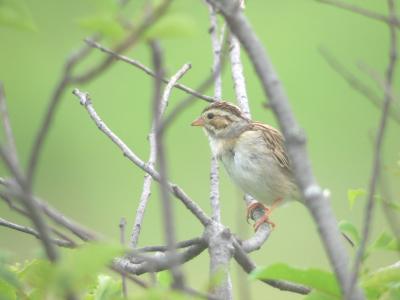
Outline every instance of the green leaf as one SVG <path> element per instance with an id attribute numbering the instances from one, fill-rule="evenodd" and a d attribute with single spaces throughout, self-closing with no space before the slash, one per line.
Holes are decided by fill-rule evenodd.
<path id="1" fill-rule="evenodd" d="M 57 273 L 54 275 L 58 291 L 64 291 L 71 288 L 74 289 L 78 289 L 93 281 L 99 271 L 105 268 L 113 258 L 123 253 L 123 249 L 118 245 L 99 243 L 91 243 L 80 248 L 69 251 L 57 266 Z"/>
<path id="2" fill-rule="evenodd" d="M 3 280 L 0 279 L 0 300 L 16 300 L 17 292 L 15 288 L 7 282 Z"/>
<path id="3" fill-rule="evenodd" d="M 18 278 L 16 273 L 10 266 L 6 264 L 7 260 L 6 254 L 2 253 L 0 253 L 0 280 L 2 280 L 17 289 L 21 289 L 22 286 Z"/>
<path id="4" fill-rule="evenodd" d="M 314 290 L 304 298 L 302 299 L 305 300 L 340 300 L 340 297 L 329 295 L 325 293 L 315 290 Z"/>
<path id="5" fill-rule="evenodd" d="M 371 246 L 371 249 L 387 249 L 387 248 L 394 238 L 394 237 L 389 234 L 385 232 L 383 232 Z"/>
<path id="6" fill-rule="evenodd" d="M 13 28 L 32 31 L 36 31 L 37 29 L 30 12 L 24 0 L 0 0 L 0 26 L 12 27 Z"/>
<path id="7" fill-rule="evenodd" d="M 393 210 L 397 211 L 395 212 L 400 212 L 400 204 L 396 202 L 392 202 L 394 201 L 390 202 L 386 201 L 383 203 Z"/>
<path id="8" fill-rule="evenodd" d="M 352 209 L 354 205 L 357 198 L 366 194 L 366 191 L 363 189 L 349 189 L 348 192 L 347 196 L 349 204 L 350 209 Z"/>
<path id="9" fill-rule="evenodd" d="M 176 13 L 174 14 L 170 14 L 163 17 L 159 21 L 149 28 L 145 34 L 145 38 L 150 39 L 156 39 L 163 38 L 161 39 L 174 38 L 185 38 L 193 36 L 196 32 L 196 25 L 193 19 L 189 15 L 181 13 Z"/>
<path id="10" fill-rule="evenodd" d="M 361 240 L 360 235 L 357 229 L 353 224 L 346 220 L 341 220 L 339 223 L 339 228 L 342 233 L 346 235 L 351 239 L 355 246 L 358 246 Z"/>
<path id="11" fill-rule="evenodd" d="M 30 261 L 24 267 L 19 273 L 19 278 L 30 286 L 32 287 L 43 288 L 49 285 L 52 280 L 55 271 L 54 266 L 49 261 L 42 259 L 38 259 Z"/>
<path id="12" fill-rule="evenodd" d="M 400 281 L 400 262 L 397 263 L 388 267 L 380 269 L 368 275 L 363 279 L 361 284 L 365 289 L 369 298 L 377 297 L 381 295 L 397 285 Z"/>
<path id="13" fill-rule="evenodd" d="M 251 273 L 251 278 L 264 279 L 268 279 L 285 280 L 296 283 L 301 284 L 333 296 L 340 296 L 340 290 L 337 281 L 333 274 L 322 270 L 312 268 L 306 269 L 302 269 L 293 267 L 283 263 L 279 263 L 266 267 L 257 269 Z"/>
<path id="14" fill-rule="evenodd" d="M 84 299 L 87 300 L 123 300 L 121 281 L 117 281 L 109 276 L 100 274 L 97 278 L 97 283 L 85 297 Z"/>
<path id="15" fill-rule="evenodd" d="M 124 29 L 121 25 L 116 19 L 114 15 L 108 13 L 104 14 L 101 14 L 84 18 L 78 21 L 78 23 L 82 28 L 90 30 L 92 32 L 96 32 L 100 33 L 105 36 L 115 39 L 121 38 L 124 34 Z"/>
<path id="16" fill-rule="evenodd" d="M 157 280 L 161 287 L 169 288 L 172 284 L 173 283 L 173 279 L 171 274 L 170 271 L 166 270 L 157 273 Z"/>

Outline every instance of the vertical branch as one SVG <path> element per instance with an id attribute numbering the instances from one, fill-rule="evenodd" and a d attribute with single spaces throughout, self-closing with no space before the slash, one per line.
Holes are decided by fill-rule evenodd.
<path id="1" fill-rule="evenodd" d="M 158 162 L 160 182 L 160 186 L 163 212 L 164 228 L 168 252 L 167 254 L 171 262 L 171 269 L 174 281 L 173 286 L 178 289 L 184 289 L 184 280 L 183 275 L 179 266 L 179 261 L 177 261 L 176 244 L 176 238 L 174 225 L 173 204 L 170 198 L 168 181 L 167 180 L 167 170 L 163 131 L 161 127 L 162 124 L 161 115 L 163 103 L 167 103 L 169 96 L 174 85 L 189 69 L 190 65 L 184 65 L 171 79 L 169 83 L 166 87 L 161 98 L 161 87 L 163 75 L 164 73 L 162 63 L 162 55 L 160 47 L 156 42 L 152 42 L 151 45 L 153 52 L 153 60 L 156 72 L 155 93 L 153 107 L 153 114 L 156 150 L 156 158 Z"/>
<path id="2" fill-rule="evenodd" d="M 0 111 L 4 133 L 5 134 L 6 144 L 9 152 L 12 157 L 12 159 L 16 161 L 18 156 L 15 142 L 14 137 L 12 130 L 11 123 L 9 117 L 6 101 L 5 93 L 3 84 L 0 80 Z"/>
<path id="3" fill-rule="evenodd" d="M 134 249 L 137 245 L 141 229 L 141 225 L 143 221 L 145 210 L 147 206 L 151 193 L 151 187 L 153 179 L 149 174 L 146 174 L 144 178 L 143 186 L 138 207 L 136 213 L 131 240 L 131 245 Z M 157 157 L 156 153 L 155 130 L 155 115 L 153 118 L 150 132 L 148 136 L 149 142 L 150 151 L 149 158 L 147 164 L 149 167 L 153 168 Z M 163 97 L 160 104 L 159 118 L 161 118 L 164 113 L 168 103 L 168 97 Z M 191 65 L 187 64 L 184 67 L 185 72 L 191 68 Z M 167 81 L 169 85 L 171 81 Z M 161 79 L 165 82 L 164 78 Z M 176 84 L 172 84 L 173 87 Z M 163 127 L 161 130 L 163 131 Z"/>
<path id="4" fill-rule="evenodd" d="M 243 66 L 241 61 L 240 52 L 241 52 L 240 48 L 240 44 L 236 37 L 231 33 L 230 36 L 230 56 L 232 76 L 237 101 L 241 109 L 247 118 L 251 119 L 251 115 L 249 106 L 245 79 L 243 71 Z"/>
<path id="5" fill-rule="evenodd" d="M 210 32 L 212 48 L 213 52 L 213 65 L 212 70 L 214 78 L 214 96 L 219 102 L 222 97 L 222 82 L 220 66 L 221 64 L 221 53 L 224 29 L 221 30 L 221 39 L 219 35 L 217 15 L 215 11 L 212 6 L 206 3 L 209 9 L 210 23 L 210 27 L 209 32 Z M 211 162 L 210 167 L 210 202 L 212 209 L 212 217 L 215 222 L 221 223 L 221 218 L 219 186 L 219 172 L 218 161 L 216 156 L 214 152 L 212 152 Z"/>
<path id="6" fill-rule="evenodd" d="M 368 241 L 373 215 L 375 204 L 375 196 L 378 180 L 380 175 L 382 150 L 387 121 L 389 114 L 390 104 L 392 100 L 392 92 L 394 75 L 397 58 L 397 34 L 395 25 L 389 22 L 390 38 L 389 61 L 386 72 L 386 79 L 384 93 L 384 101 L 380 118 L 378 131 L 376 135 L 374 149 L 374 156 L 371 176 L 369 185 L 367 201 L 364 214 L 362 236 L 359 249 L 358 249 L 353 268 L 348 293 L 349 300 L 351 297 L 358 275 Z M 388 0 L 389 14 L 389 18 L 395 20 L 396 18 L 395 0 Z"/>
<path id="7" fill-rule="evenodd" d="M 221 224 L 220 195 L 219 194 L 219 176 L 218 161 L 215 153 L 212 149 L 212 154 L 210 172 L 210 200 L 212 211 L 212 217 L 215 223 L 207 228 L 210 260 L 210 275 L 212 279 L 218 281 L 217 285 L 213 288 L 212 294 L 216 297 L 222 299 L 232 299 L 232 284 L 229 270 L 229 266 L 232 255 L 230 231 L 224 230 Z M 214 94 L 215 98 L 220 101 L 222 97 L 222 82 L 220 66 L 222 57 L 221 54 L 223 39 L 224 41 L 225 25 L 219 32 L 216 10 L 206 2 L 209 10 L 210 20 L 210 31 L 213 56 Z"/>
<path id="8" fill-rule="evenodd" d="M 120 220 L 119 226 L 120 232 L 120 242 L 123 247 L 125 244 L 125 236 L 126 220 L 123 216 Z M 121 275 L 122 283 L 122 289 L 123 297 L 126 298 L 127 298 L 127 291 L 126 278 L 125 274 L 123 274 Z"/>

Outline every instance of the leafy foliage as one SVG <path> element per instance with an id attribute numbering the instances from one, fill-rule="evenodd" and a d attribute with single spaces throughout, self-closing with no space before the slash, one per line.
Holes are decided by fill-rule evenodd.
<path id="1" fill-rule="evenodd" d="M 284 280 L 289 281 L 307 286 L 324 293 L 325 294 L 339 297 L 340 293 L 338 284 L 334 275 L 328 272 L 321 270 L 312 268 L 308 269 L 302 269 L 293 267 L 283 263 L 279 263 L 267 267 L 259 269 L 254 271 L 251 276 L 258 279 L 271 279 Z"/>

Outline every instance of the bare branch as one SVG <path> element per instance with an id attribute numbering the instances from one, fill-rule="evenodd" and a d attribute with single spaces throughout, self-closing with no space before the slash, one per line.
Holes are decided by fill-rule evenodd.
<path id="1" fill-rule="evenodd" d="M 398 28 L 400 28 L 400 22 L 397 18 L 396 16 L 390 17 L 368 10 L 364 8 L 360 7 L 344 2 L 337 0 L 316 0 L 316 1 L 321 3 L 330 5 L 349 11 L 366 17 L 375 20 L 387 23 L 388 25 L 392 24 L 394 26 Z"/>
<path id="2" fill-rule="evenodd" d="M 143 263 L 137 264 L 132 263 L 129 259 L 123 258 L 118 258 L 113 261 L 120 269 L 132 274 L 139 275 L 150 272 L 159 272 L 171 268 L 171 262 L 167 256 L 163 253 L 159 253 L 155 256 L 147 257 Z M 178 260 L 180 264 L 182 264 L 196 257 L 207 248 L 207 244 L 199 244 L 193 245 L 189 247 L 183 252 L 178 254 Z M 135 252 L 137 255 L 138 253 L 136 250 Z M 141 254 L 140 257 L 144 257 Z"/>
<path id="3" fill-rule="evenodd" d="M 279 289 L 283 291 L 289 291 L 294 293 L 303 294 L 308 294 L 312 291 L 308 288 L 303 286 L 288 282 L 284 281 L 272 280 L 260 280 L 263 282 L 271 286 Z M 247 255 L 244 250 L 237 241 L 233 241 L 233 246 L 235 247 L 234 258 L 243 269 L 246 273 L 250 273 L 257 267 L 250 259 Z"/>
<path id="4" fill-rule="evenodd" d="M 116 46 L 114 52 L 121 53 L 127 50 L 138 42 L 138 41 L 143 34 L 150 26 L 155 24 L 166 12 L 170 5 L 173 0 L 163 0 L 160 4 L 156 6 L 154 10 L 151 10 L 140 23 L 136 26 L 132 33 L 129 34 L 120 44 Z M 85 73 L 78 76 L 74 76 L 71 80 L 72 83 L 83 83 L 87 82 L 96 77 L 106 70 L 110 66 L 115 62 L 115 57 L 109 56 L 99 63 L 90 69 Z"/>
<path id="5" fill-rule="evenodd" d="M 15 230 L 32 235 L 33 236 L 40 240 L 40 236 L 38 232 L 35 230 L 29 227 L 20 225 L 19 224 L 13 223 L 2 218 L 0 218 L 0 226 L 8 227 L 9 228 Z M 51 238 L 50 237 L 51 242 L 57 245 L 57 246 L 69 248 L 75 248 L 73 247 L 77 246 L 69 241 L 59 239 Z"/>
<path id="6" fill-rule="evenodd" d="M 205 1 L 206 5 L 208 6 L 210 19 L 210 27 L 209 32 L 210 32 L 213 55 L 213 65 L 212 70 L 214 78 L 214 96 L 219 102 L 222 97 L 222 84 L 221 71 L 219 67 L 221 64 L 221 55 L 224 32 L 225 32 L 224 28 L 220 32 L 218 25 L 217 15 L 215 11 L 212 6 Z M 215 153 L 213 151 L 212 155 L 210 169 L 210 202 L 212 210 L 212 219 L 217 222 L 221 224 L 221 212 L 219 198 L 220 200 L 219 187 L 219 174 L 218 161 Z"/>
<path id="7" fill-rule="evenodd" d="M 184 248 L 201 243 L 205 243 L 204 239 L 200 237 L 196 238 L 194 238 L 192 239 L 186 240 L 179 242 L 176 243 L 176 247 L 177 249 L 182 248 Z M 165 246 L 147 246 L 145 247 L 144 247 L 136 249 L 136 251 L 141 252 L 163 252 L 167 251 L 167 247 Z"/>
<path id="8" fill-rule="evenodd" d="M 85 42 L 91 46 L 111 56 L 116 59 L 120 60 L 129 64 L 136 67 L 152 77 L 156 76 L 155 72 L 140 62 L 136 60 L 130 58 L 126 56 L 121 55 L 105 47 L 94 41 L 89 39 L 85 39 Z M 183 91 L 197 98 L 204 100 L 208 102 L 213 102 L 217 100 L 216 98 L 201 94 L 201 93 L 185 85 L 179 83 L 175 83 L 174 87 Z M 165 78 L 162 78 L 162 81 L 167 84 L 169 83 L 169 79 Z"/>
<path id="9" fill-rule="evenodd" d="M 243 66 L 241 60 L 240 47 L 240 43 L 234 35 L 230 33 L 229 35 L 230 49 L 230 56 L 232 79 L 234 84 L 234 88 L 236 96 L 236 99 L 240 107 L 244 114 L 247 118 L 251 119 L 251 116 L 248 99 L 246 88 L 246 84 L 244 75 L 243 70 Z"/>
<path id="10" fill-rule="evenodd" d="M 63 227 L 67 229 L 81 239 L 85 241 L 97 239 L 96 235 L 88 229 L 67 217 L 46 202 L 42 200 L 38 197 L 33 196 L 33 199 L 38 207 L 51 219 L 56 223 Z M 16 192 L 13 189 L 13 184 L 9 180 L 1 179 L 2 183 L 7 189 L 7 193 L 13 196 L 17 196 Z M 13 205 L 12 208 L 21 213 L 25 215 L 27 212 L 23 212 L 18 208 Z M 5 198 L 3 197 L 9 198 L 4 192 L 0 192 L 0 197 Z M 10 199 L 7 200 L 9 204 Z"/>
<path id="11" fill-rule="evenodd" d="M 0 112 L 2 121 L 3 129 L 5 134 L 6 142 L 6 146 L 9 152 L 12 157 L 11 157 L 14 161 L 18 161 L 18 157 L 17 150 L 14 137 L 12 130 L 11 124 L 7 107 L 4 88 L 3 84 L 0 80 Z"/>
<path id="12" fill-rule="evenodd" d="M 126 219 L 122 217 L 120 220 L 119 224 L 120 234 L 120 241 L 121 245 L 125 245 L 125 235 L 126 223 L 127 225 Z M 121 276 L 122 284 L 122 293 L 124 298 L 127 298 L 128 293 L 127 292 L 126 277 L 123 273 Z"/>
<path id="13" fill-rule="evenodd" d="M 91 102 L 87 93 L 83 93 L 76 89 L 72 93 L 79 98 L 80 102 L 85 108 L 89 115 L 96 125 L 112 142 L 118 146 L 123 153 L 123 155 L 129 159 L 133 163 L 138 167 L 150 175 L 155 181 L 159 182 L 159 174 L 155 169 L 150 167 L 144 162 L 135 154 L 132 151 L 118 136 L 113 133 L 110 129 L 101 119 L 95 110 Z M 212 221 L 205 213 L 193 200 L 189 198 L 183 190 L 177 185 L 172 183 L 168 183 L 168 187 L 170 192 L 176 196 L 196 217 L 204 226 L 206 226 Z"/>
<path id="14" fill-rule="evenodd" d="M 137 245 L 145 210 L 151 194 L 151 188 L 152 178 L 150 175 L 146 174 L 144 179 L 142 191 L 140 198 L 139 204 L 137 210 L 133 229 L 131 239 L 131 244 L 134 249 Z M 148 166 L 153 168 L 156 161 L 156 154 L 155 131 L 155 121 L 153 118 L 151 129 L 148 138 L 149 138 L 150 150 L 149 158 L 147 164 Z M 161 104 L 160 111 L 160 118 L 164 112 L 167 105 L 168 98 L 164 98 Z M 183 68 L 185 73 L 189 70 L 191 66 L 190 64 L 186 64 Z M 177 82 L 173 83 L 169 80 L 165 81 L 169 84 L 167 85 L 178 86 Z"/>
<path id="15" fill-rule="evenodd" d="M 320 52 L 323 57 L 334 71 L 338 73 L 343 79 L 345 79 L 352 88 L 357 91 L 367 99 L 369 99 L 374 106 L 380 109 L 382 108 L 383 104 L 381 97 L 376 94 L 369 86 L 365 84 L 354 75 L 341 64 L 339 62 L 336 58 L 324 48 L 320 48 Z M 389 113 L 393 120 L 400 124 L 400 112 L 392 108 Z"/>
<path id="16" fill-rule="evenodd" d="M 229 229 L 225 228 L 219 223 L 214 223 L 206 227 L 205 238 L 207 240 L 210 259 L 210 274 L 213 276 L 218 276 L 219 280 L 218 284 L 213 287 L 212 295 L 222 299 L 233 299 L 232 290 L 232 284 L 229 272 L 229 266 L 233 254 L 232 237 Z"/>
<path id="17" fill-rule="evenodd" d="M 57 109 L 65 90 L 70 83 L 71 78 L 71 73 L 76 64 L 86 57 L 91 52 L 91 48 L 85 45 L 70 56 L 67 60 L 61 78 L 57 84 L 52 95 L 43 118 L 40 126 L 36 135 L 31 151 L 28 164 L 27 173 L 27 182 L 30 190 L 33 183 L 34 175 L 39 159 L 40 154 L 49 131 L 54 117 Z"/>
<path id="18" fill-rule="evenodd" d="M 0 156 L 3 160 L 9 170 L 17 180 L 17 184 L 14 184 L 13 188 L 17 193 L 17 198 L 21 200 L 22 203 L 25 208 L 25 211 L 29 212 L 29 217 L 37 230 L 40 237 L 40 239 L 45 250 L 46 254 L 50 261 L 54 262 L 58 259 L 58 255 L 56 250 L 50 238 L 49 230 L 46 223 L 42 217 L 41 212 L 33 198 L 27 186 L 25 177 L 17 161 L 12 158 L 13 156 L 3 149 L 0 144 Z"/>
<path id="19" fill-rule="evenodd" d="M 164 226 L 163 226 L 168 250 L 167 255 L 171 263 L 171 271 L 173 278 L 173 287 L 182 290 L 185 284 L 182 271 L 177 260 L 176 249 L 176 236 L 174 224 L 174 215 L 173 206 L 168 189 L 167 166 L 164 144 L 164 138 L 163 131 L 159 129 L 161 125 L 162 113 L 167 103 L 173 86 L 189 69 L 190 65 L 184 65 L 171 79 L 165 88 L 162 97 L 161 94 L 161 81 L 164 76 L 163 63 L 163 58 L 160 46 L 157 42 L 152 42 L 151 45 L 153 56 L 153 60 L 156 72 L 155 89 L 153 104 L 153 115 L 155 139 L 156 150 L 156 154 L 159 170 L 159 183 L 163 216 Z"/>
<path id="20" fill-rule="evenodd" d="M 379 172 L 381 168 L 381 155 L 387 121 L 389 113 L 390 104 L 392 100 L 392 88 L 396 63 L 398 54 L 397 45 L 397 34 L 395 26 L 393 24 L 389 24 L 390 34 L 390 40 L 389 61 L 386 72 L 386 84 L 384 94 L 384 100 L 377 134 L 375 140 L 373 165 L 371 175 L 368 191 L 367 202 L 365 209 L 363 221 L 363 227 L 360 245 L 357 252 L 351 275 L 348 295 L 351 296 L 358 276 L 361 263 L 363 259 L 369 236 L 373 215 L 375 203 L 374 199 L 376 191 L 377 184 L 379 177 Z M 391 18 L 396 18 L 395 0 L 388 0 L 389 14 Z"/>
<path id="21" fill-rule="evenodd" d="M 266 96 L 270 99 L 270 104 L 278 120 L 280 127 L 285 138 L 289 157 L 292 163 L 294 174 L 298 185 L 301 192 L 318 228 L 320 236 L 323 241 L 325 248 L 342 290 L 345 291 L 348 285 L 349 274 L 348 269 L 349 260 L 346 251 L 342 242 L 340 233 L 337 227 L 337 222 L 332 211 L 328 198 L 316 181 L 311 168 L 311 164 L 306 151 L 306 140 L 305 135 L 295 119 L 290 107 L 289 101 L 270 60 L 265 51 L 263 46 L 251 27 L 248 21 L 238 7 L 236 1 L 226 0 L 207 0 L 211 3 L 223 14 L 232 32 L 239 40 L 246 50 L 260 80 Z M 361 289 L 357 289 L 353 299 L 364 299 Z"/>

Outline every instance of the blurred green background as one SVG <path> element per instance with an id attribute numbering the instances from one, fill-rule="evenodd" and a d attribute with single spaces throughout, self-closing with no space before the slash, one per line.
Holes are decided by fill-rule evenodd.
<path id="1" fill-rule="evenodd" d="M 366 188 L 370 176 L 372 152 L 371 135 L 378 125 L 379 113 L 370 102 L 351 89 L 327 64 L 318 52 L 318 47 L 324 46 L 367 83 L 378 91 L 376 84 L 356 67 L 358 62 L 364 62 L 382 74 L 388 62 L 388 28 L 384 24 L 308 0 L 248 0 L 246 14 L 266 47 L 285 87 L 298 120 L 307 132 L 309 152 L 318 181 L 332 192 L 332 204 L 338 219 L 348 219 L 360 227 L 364 202 L 361 198 L 350 211 L 346 192 L 350 188 Z M 35 184 L 36 193 L 69 216 L 115 241 L 119 237 L 118 223 L 122 216 L 127 218 L 130 233 L 142 185 L 143 173 L 122 156 L 121 152 L 97 129 L 71 92 L 72 86 L 64 95 L 42 154 Z M 82 40 L 91 32 L 78 26 L 79 20 L 96 13 L 95 1 L 28 0 L 27 4 L 37 28 L 34 32 L 0 27 L 0 78 L 4 83 L 12 122 L 21 159 L 25 163 L 38 127 L 50 97 L 60 77 L 65 59 L 75 49 L 82 45 Z M 148 158 L 148 144 L 146 138 L 150 125 L 152 90 L 153 80 L 141 71 L 118 61 L 114 66 L 90 83 L 79 88 L 90 93 L 97 111 L 108 125 L 143 159 Z M 199 100 L 176 119 L 167 134 L 167 152 L 170 178 L 184 189 L 208 213 L 209 145 L 202 131 L 188 126 L 207 104 Z M 307 211 L 301 204 L 293 203 L 277 210 L 272 217 L 277 227 L 261 250 L 251 255 L 259 266 L 282 261 L 299 267 L 329 267 L 314 225 Z M 193 67 L 181 81 L 195 88 L 210 72 L 212 61 L 208 12 L 202 0 L 175 0 L 170 12 L 181 15 L 188 22 L 184 36 L 171 34 L 161 38 L 167 72 L 170 76 L 184 63 L 191 62 Z M 235 232 L 245 232 L 244 236 L 249 236 L 253 228 L 245 222 L 245 206 L 238 192 L 222 170 L 221 195 L 223 222 Z M 395 198 L 400 196 L 399 177 L 395 175 L 400 148 L 399 125 L 389 120 L 384 150 L 384 170 L 390 179 Z M 162 219 L 156 184 L 147 210 L 140 241 L 141 246 L 163 243 Z M 0 249 L 15 252 L 15 260 L 36 256 L 40 245 L 32 238 L 5 228 L 0 228 Z M 249 97 L 254 119 L 276 125 L 273 114 L 262 107 L 265 98 L 254 72 L 245 55 L 243 55 Z M 176 223 L 179 240 L 202 234 L 202 227 L 178 201 L 174 200 Z M 205 251 L 200 257 L 185 265 L 187 279 L 197 288 L 205 288 L 208 276 L 208 256 Z M 301 299 L 301 296 L 281 292 L 257 282 L 250 282 L 252 296 L 265 295 L 272 299 Z M 143 41 L 126 54 L 150 66 L 149 46 Z M 385 1 L 359 0 L 350 2 L 386 14 Z M 378 252 L 369 262 L 372 268 L 392 263 L 396 256 Z M 223 77 L 223 98 L 235 100 L 228 66 Z M 377 206 L 373 235 L 388 229 L 381 207 Z M 18 223 L 27 223 L 0 202 L 0 216 Z M 186 95 L 175 89 L 170 100 L 169 110 L 179 103 Z M 128 7 L 137 13 L 141 10 L 145 1 L 135 1 Z M 237 291 L 238 280 L 236 266 L 232 263 L 234 285 Z M 93 62 L 105 57 L 94 50 Z M 0 166 L 0 175 L 7 176 L 4 166 Z M 108 40 L 104 43 L 111 46 L 114 41 Z"/>

